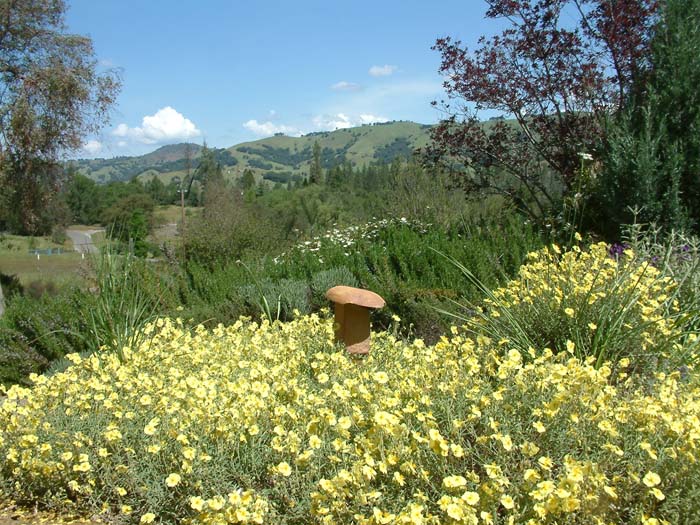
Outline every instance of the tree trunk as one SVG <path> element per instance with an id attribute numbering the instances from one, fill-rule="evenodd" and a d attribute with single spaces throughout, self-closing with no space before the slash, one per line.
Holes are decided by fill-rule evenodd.
<path id="1" fill-rule="evenodd" d="M 0 285 L 0 317 L 2 317 L 4 313 L 5 308 L 4 297 L 1 283 Z"/>

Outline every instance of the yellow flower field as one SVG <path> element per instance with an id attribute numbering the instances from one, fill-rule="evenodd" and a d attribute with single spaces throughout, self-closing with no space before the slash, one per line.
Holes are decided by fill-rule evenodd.
<path id="1" fill-rule="evenodd" d="M 694 375 L 660 374 L 640 382 L 606 365 L 596 368 L 565 353 L 543 351 L 535 359 L 482 336 L 473 340 L 459 333 L 432 346 L 402 342 L 387 333 L 375 334 L 371 356 L 359 362 L 334 346 L 332 320 L 313 315 L 285 324 L 260 324 L 242 319 L 231 327 L 185 330 L 179 320 L 161 320 L 147 328 L 149 338 L 140 348 L 124 349 L 125 363 L 110 353 L 83 360 L 73 355 L 74 366 L 50 378 L 35 377 L 32 389 L 12 387 L 0 409 L 0 496 L 24 504 L 103 514 L 124 523 L 364 523 L 368 524 L 511 523 L 693 523 L 699 514 L 700 389 Z"/>

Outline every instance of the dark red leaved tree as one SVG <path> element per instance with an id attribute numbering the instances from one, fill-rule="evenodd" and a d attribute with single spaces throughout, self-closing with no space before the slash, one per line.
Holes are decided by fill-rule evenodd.
<path id="1" fill-rule="evenodd" d="M 471 51 L 449 37 L 438 39 L 434 47 L 442 56 L 440 71 L 445 77 L 446 101 L 432 103 L 447 111 L 447 117 L 432 132 L 433 143 L 423 152 L 427 161 L 445 164 L 462 175 L 466 185 L 510 196 L 534 218 L 540 218 L 558 207 L 565 198 L 580 190 L 581 154 L 592 154 L 603 136 L 605 118 L 623 107 L 638 77 L 646 70 L 649 44 L 657 10 L 657 0 L 488 0 L 487 18 L 506 18 L 509 26 L 499 35 L 481 38 L 476 49 Z M 479 110 L 496 110 L 507 117 L 483 123 L 478 118 Z"/>

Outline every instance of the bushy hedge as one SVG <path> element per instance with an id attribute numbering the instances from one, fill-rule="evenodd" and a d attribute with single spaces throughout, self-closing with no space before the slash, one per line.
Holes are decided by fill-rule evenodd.
<path id="1" fill-rule="evenodd" d="M 460 270 L 445 258 L 451 257 L 462 262 L 488 286 L 497 286 L 515 274 L 529 252 L 541 246 L 541 237 L 518 216 L 505 213 L 498 220 L 464 223 L 449 230 L 405 219 L 377 220 L 361 225 L 334 229 L 299 244 L 278 257 L 260 257 L 213 268 L 195 263 L 188 263 L 185 282 L 181 282 L 183 315 L 199 321 L 233 322 L 240 315 L 260 315 L 263 296 L 274 313 L 279 312 L 283 320 L 291 319 L 295 309 L 304 314 L 328 304 L 323 296 L 326 289 L 339 284 L 366 287 L 386 298 L 387 307 L 373 315 L 376 326 L 386 328 L 391 324 L 393 315 L 400 317 L 406 327 L 411 326 L 414 334 L 434 341 L 448 328 L 448 319 L 438 312 L 435 307 L 444 307 L 459 298 L 480 299 L 483 291 L 466 280 Z"/>

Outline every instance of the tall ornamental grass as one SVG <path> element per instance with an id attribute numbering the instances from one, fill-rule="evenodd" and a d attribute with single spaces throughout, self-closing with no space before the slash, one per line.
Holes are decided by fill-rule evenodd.
<path id="1" fill-rule="evenodd" d="M 597 368 L 566 353 L 541 352 L 533 360 L 511 345 L 481 336 L 474 340 L 459 334 L 433 345 L 399 341 L 387 333 L 375 334 L 370 356 L 359 363 L 333 344 L 333 320 L 310 316 L 285 324 L 242 320 L 227 328 L 185 330 L 179 321 L 161 320 L 143 330 L 152 340 L 124 351 L 124 363 L 111 353 L 94 354 L 86 360 L 72 354 L 73 367 L 52 377 L 34 376 L 33 388 L 12 387 L 0 409 L 0 497 L 24 504 L 98 516 L 115 523 L 420 524 L 642 523 L 647 525 L 695 523 L 700 511 L 700 386 L 694 373 L 684 380 L 680 372 L 655 374 L 642 390 L 607 363 Z"/>
<path id="2" fill-rule="evenodd" d="M 469 305 L 457 314 L 471 331 L 484 334 L 533 358 L 546 348 L 556 353 L 567 353 L 584 360 L 590 357 L 597 368 L 609 360 L 638 371 L 668 370 L 694 364 L 697 356 L 697 333 L 688 308 L 681 309 L 679 305 L 679 275 L 670 275 L 655 266 L 652 261 L 640 257 L 631 250 L 611 251 L 605 243 L 597 243 L 583 250 L 577 246 L 566 252 L 554 245 L 529 254 L 516 279 L 493 291 L 480 284 L 486 296 L 481 306 Z M 473 283 L 479 280 L 465 266 L 455 262 Z"/>
<path id="3" fill-rule="evenodd" d="M 138 346 L 146 339 L 143 329 L 146 324 L 156 318 L 158 307 L 157 299 L 146 292 L 154 287 L 143 282 L 149 278 L 158 279 L 144 267 L 144 262 L 131 254 L 118 254 L 108 248 L 94 259 L 95 285 L 96 300 L 94 306 L 87 313 L 90 331 L 83 335 L 93 341 L 94 350 L 114 351 L 123 360 L 123 349 Z"/>

